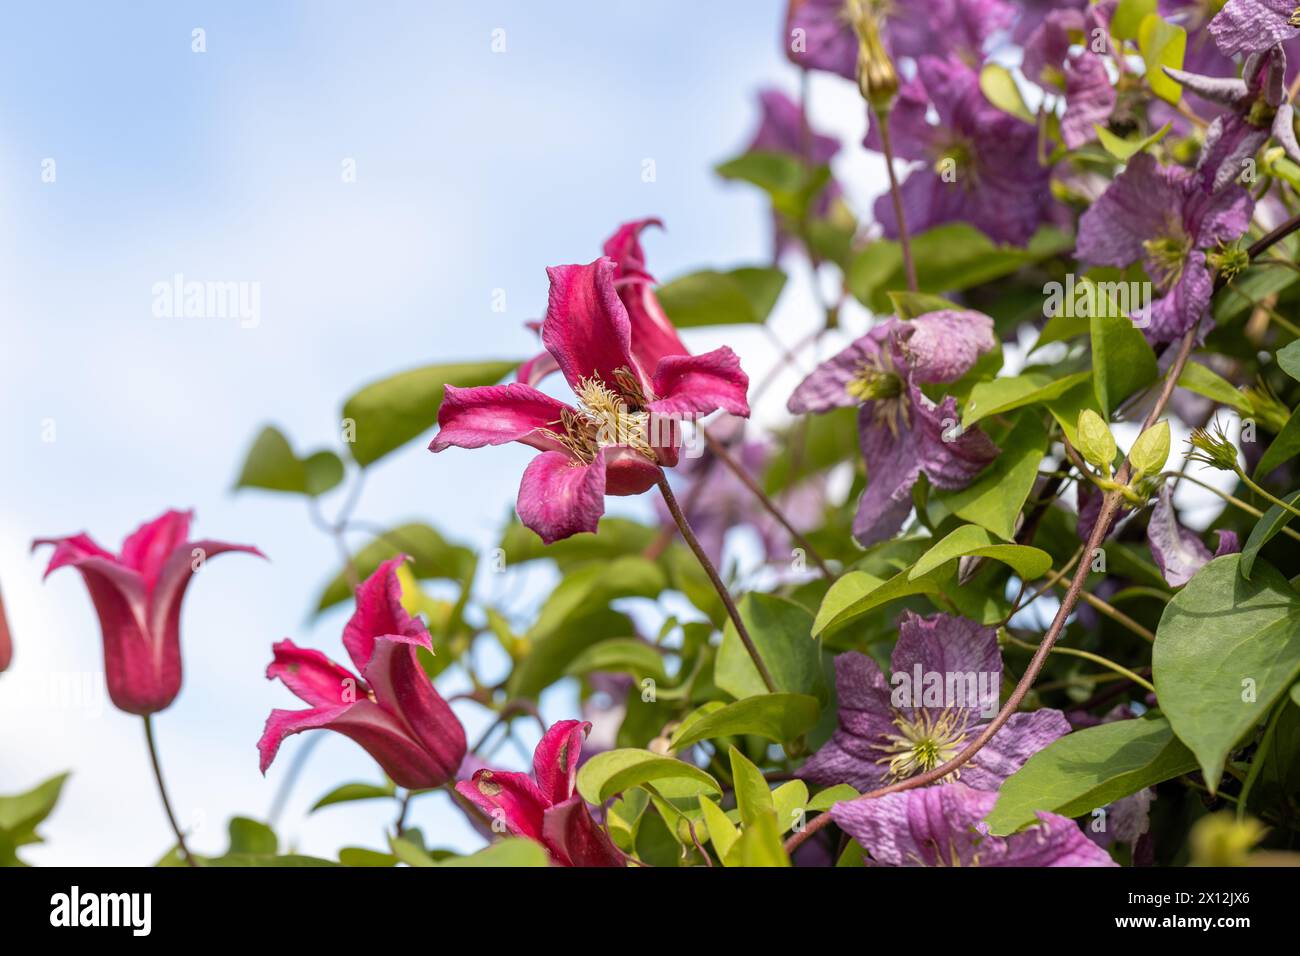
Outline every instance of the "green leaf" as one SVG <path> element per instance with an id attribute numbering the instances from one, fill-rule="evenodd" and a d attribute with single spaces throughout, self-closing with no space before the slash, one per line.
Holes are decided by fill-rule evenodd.
<path id="1" fill-rule="evenodd" d="M 1251 581 L 1239 576 L 1240 554 L 1222 556 L 1207 563 L 1167 605 L 1157 628 L 1152 661 L 1154 682 L 1160 703 L 1176 734 L 1197 756 L 1210 790 L 1216 791 L 1228 753 L 1268 712 L 1274 701 L 1300 676 L 1300 597 L 1282 574 L 1265 561 L 1255 560 Z"/>
<path id="2" fill-rule="evenodd" d="M 811 639 L 812 615 L 803 607 L 779 596 L 752 591 L 741 598 L 738 609 L 752 640 L 764 661 L 779 691 L 810 695 L 825 701 L 826 690 L 819 643 Z M 732 623 L 727 621 L 714 667 L 714 681 L 719 688 L 737 698 L 768 694 L 767 689 Z"/>
<path id="3" fill-rule="evenodd" d="M 705 716 L 681 727 L 670 741 L 671 749 L 679 751 L 703 740 L 753 734 L 777 743 L 790 742 L 811 730 L 817 723 L 820 713 L 820 706 L 816 698 L 801 694 L 777 693 L 750 697 L 713 709 Z"/>
<path id="4" fill-rule="evenodd" d="M 813 796 L 809 801 L 806 808 L 809 812 L 823 812 L 830 809 L 835 803 L 854 799 L 860 795 L 856 789 L 846 784 L 841 784 L 823 790 Z"/>
<path id="5" fill-rule="evenodd" d="M 715 803 L 706 796 L 701 795 L 698 799 L 709 838 L 713 844 L 720 858 L 725 858 L 740 836 L 740 830 Z"/>
<path id="6" fill-rule="evenodd" d="M 1091 318 L 1090 326 L 1095 393 L 1102 410 L 1102 418 L 1109 418 L 1111 413 L 1124 399 L 1155 381 L 1158 375 L 1155 355 L 1142 333 L 1127 316 L 1118 313 L 1108 301 Z"/>
<path id="7" fill-rule="evenodd" d="M 909 570 L 902 570 L 886 581 L 865 571 L 849 571 L 835 581 L 825 595 L 814 622 L 812 632 L 815 637 L 844 627 L 878 607 L 897 599 L 922 594 L 936 594 L 940 592 L 940 572 L 933 572 L 916 579 L 909 579 Z"/>
<path id="8" fill-rule="evenodd" d="M 1269 446 L 1254 469 L 1253 476 L 1257 481 L 1288 460 L 1300 453 L 1300 408 L 1290 415 L 1288 420 Z"/>
<path id="9" fill-rule="evenodd" d="M 1188 362 L 1178 380 L 1177 385 L 1218 403 L 1233 408 L 1244 415 L 1250 416 L 1253 410 L 1245 395 L 1230 383 L 1207 367 L 1195 362 Z"/>
<path id="10" fill-rule="evenodd" d="M 1145 17 L 1156 12 L 1158 0 L 1120 0 L 1111 19 L 1110 32 L 1116 38 L 1122 40 L 1137 40 L 1140 26 Z"/>
<path id="11" fill-rule="evenodd" d="M 1025 413 L 1021 415 L 1011 432 L 998 442 L 1002 454 L 967 487 L 958 491 L 938 493 L 933 497 L 953 514 L 989 530 L 1000 538 L 1010 541 L 1014 535 L 1016 520 L 1033 487 L 1047 442 L 1046 430 L 1038 414 Z"/>
<path id="12" fill-rule="evenodd" d="M 1137 719 L 1115 721 L 1066 734 L 1031 757 L 1022 768 L 1002 784 L 997 802 L 987 821 L 993 836 L 1005 836 L 1036 822 L 1039 811 L 1075 818 L 1198 767 L 1195 757 L 1174 735 L 1168 720 L 1152 713 Z"/>
<path id="13" fill-rule="evenodd" d="M 605 517 L 600 520 L 596 534 L 581 533 L 546 546 L 535 532 L 514 520 L 505 528 L 500 545 L 507 567 L 543 559 L 553 560 L 563 571 L 593 561 L 608 561 L 619 557 L 642 554 L 659 534 L 659 529 L 624 518 Z"/>
<path id="14" fill-rule="evenodd" d="M 1178 104 L 1182 95 L 1181 85 L 1166 74 L 1162 67 L 1182 69 L 1187 38 L 1185 28 L 1164 21 L 1157 13 L 1148 13 L 1140 22 L 1138 32 L 1138 43 L 1146 68 L 1146 79 L 1153 93 L 1171 104 Z"/>
<path id="15" fill-rule="evenodd" d="M 451 856 L 445 859 L 433 862 L 434 866 L 445 868 L 478 867 L 519 867 L 540 868 L 549 866 L 549 859 L 545 848 L 535 841 L 524 838 L 504 838 L 469 856 Z"/>
<path id="16" fill-rule="evenodd" d="M 964 408 L 962 426 L 966 428 L 989 416 L 996 415 L 1029 405 L 1047 402 L 1063 395 L 1075 386 L 1090 379 L 1093 373 L 1089 371 L 1082 371 L 1061 377 L 1051 372 L 1034 370 L 1014 377 L 996 379 L 975 385 Z"/>
<path id="17" fill-rule="evenodd" d="M 628 673 L 638 680 L 648 677 L 659 683 L 666 683 L 668 678 L 664 668 L 663 656 L 655 646 L 638 639 L 628 638 L 614 638 L 590 646 L 577 655 L 565 670 L 568 675 L 583 675 L 594 672 L 611 672 Z"/>
<path id="18" fill-rule="evenodd" d="M 412 560 L 409 568 L 417 579 L 444 579 L 463 582 L 473 573 L 478 559 L 472 549 L 448 542 L 431 526 L 421 523 L 409 523 L 388 530 L 375 538 L 354 555 L 353 564 L 359 577 L 363 580 L 373 574 L 380 564 L 400 553 L 406 553 Z M 327 585 L 317 602 L 317 614 L 352 597 L 346 573 L 341 571 Z"/>
<path id="19" fill-rule="evenodd" d="M 1300 340 L 1296 340 L 1275 352 L 1275 359 L 1279 367 L 1294 379 L 1300 380 Z"/>
<path id="20" fill-rule="evenodd" d="M 1035 115 L 1027 106 L 1011 71 L 999 64 L 989 63 L 980 70 L 979 85 L 986 99 L 994 106 L 1003 112 L 1022 120 L 1030 125 L 1036 125 L 1037 121 Z"/>
<path id="21" fill-rule="evenodd" d="M 742 268 L 727 272 L 705 270 L 675 279 L 657 288 L 656 294 L 665 312 L 674 325 L 680 328 L 720 325 L 763 323 L 774 306 L 785 284 L 786 276 L 781 270 L 770 268 Z"/>
<path id="22" fill-rule="evenodd" d="M 953 531 L 927 551 L 908 573 L 909 580 L 914 580 L 952 561 L 965 556 L 988 557 L 1011 566 L 1023 580 L 1032 580 L 1042 575 L 1051 567 L 1052 559 L 1050 554 L 1036 547 L 1001 543 L 987 529 L 973 525 L 964 525 Z"/>
<path id="23" fill-rule="evenodd" d="M 586 762 L 579 771 L 577 780 L 578 790 L 589 804 L 600 805 L 616 794 L 650 782 L 655 783 L 657 790 L 667 799 L 696 796 L 708 792 L 720 795 L 722 790 L 712 776 L 691 764 L 645 750 L 629 748 L 607 751 L 596 755 Z"/>
<path id="24" fill-rule="evenodd" d="M 1103 126 L 1097 124 L 1093 124 L 1095 130 L 1104 149 L 1121 162 L 1127 163 L 1133 156 L 1146 150 L 1164 137 L 1172 127 L 1172 122 L 1168 122 L 1157 131 L 1144 138 L 1130 139 L 1121 138 Z"/>
<path id="25" fill-rule="evenodd" d="M 1254 526 L 1241 552 L 1240 572 L 1245 579 L 1250 579 L 1254 563 L 1262 547 L 1286 526 L 1294 516 L 1291 512 L 1277 505 L 1272 505 L 1264 513 Z M 1294 505 L 1300 500 L 1300 489 L 1282 498 L 1287 504 Z"/>
<path id="26" fill-rule="evenodd" d="M 730 762 L 737 806 L 742 823 L 746 826 L 753 825 L 762 815 L 775 813 L 775 806 L 769 786 L 758 767 L 733 746 L 729 748 Z"/>
<path id="27" fill-rule="evenodd" d="M 350 867 L 363 867 L 378 868 L 395 866 L 399 862 L 399 858 L 394 854 L 361 847 L 345 847 L 340 849 L 338 855 L 340 864 Z"/>
<path id="28" fill-rule="evenodd" d="M 309 813 L 334 804 L 374 799 L 391 799 L 395 793 L 395 789 L 391 783 L 384 785 L 378 785 L 355 782 L 341 785 L 333 789 L 323 796 L 311 807 Z"/>
<path id="29" fill-rule="evenodd" d="M 519 362 L 497 361 L 426 366 L 397 374 L 365 386 L 348 399 L 343 406 L 343 420 L 351 439 L 349 446 L 353 459 L 359 464 L 366 467 L 427 431 L 435 424 L 446 385 L 469 387 L 495 384 L 518 366 Z"/>
<path id="30" fill-rule="evenodd" d="M 761 151 L 751 151 L 717 166 L 715 171 L 725 179 L 748 182 L 770 193 L 789 193 L 798 191 L 804 184 L 808 175 L 807 168 L 799 157 L 785 153 Z"/>
<path id="31" fill-rule="evenodd" d="M 18 835 L 32 835 L 36 827 L 48 817 L 57 803 L 64 785 L 70 775 L 66 772 L 48 779 L 30 790 L 16 795 L 0 797 L 0 829 Z"/>
<path id="32" fill-rule="evenodd" d="M 807 785 L 803 780 L 795 779 L 781 784 L 772 791 L 772 798 L 779 828 L 782 834 L 789 830 L 804 818 L 809 800 L 809 793 Z"/>
<path id="33" fill-rule="evenodd" d="M 228 824 L 229 843 L 228 854 L 274 855 L 278 849 L 278 840 L 273 830 L 266 823 L 243 817 L 233 817 Z"/>
<path id="34" fill-rule="evenodd" d="M 729 867 L 790 867 L 791 863 L 784 849 L 775 812 L 763 814 L 750 824 L 746 825 L 738 839 L 724 860 L 724 864 Z"/>
<path id="35" fill-rule="evenodd" d="M 899 318 L 909 320 L 937 311 L 950 310 L 963 310 L 963 306 L 941 297 L 924 293 L 893 290 L 887 293 L 893 311 Z"/>
<path id="36" fill-rule="evenodd" d="M 298 459 L 285 435 L 273 426 L 268 425 L 260 432 L 246 456 L 241 473 L 234 488 L 252 488 L 313 496 L 319 495 L 337 486 L 344 479 L 344 465 L 334 452 L 326 450 L 318 451 L 304 459 Z"/>

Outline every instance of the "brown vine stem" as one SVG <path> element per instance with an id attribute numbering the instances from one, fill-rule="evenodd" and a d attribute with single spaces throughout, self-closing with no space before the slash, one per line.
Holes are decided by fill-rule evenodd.
<path id="1" fill-rule="evenodd" d="M 166 816 L 176 838 L 178 847 L 187 866 L 197 867 L 198 863 L 186 844 L 183 832 L 174 813 L 165 785 L 153 731 L 152 714 L 145 714 L 143 719 L 148 750 L 155 779 Z"/>
<path id="2" fill-rule="evenodd" d="M 896 220 L 908 288 L 913 293 L 918 292 L 918 283 L 911 249 L 909 232 L 906 224 L 900 188 L 894 168 L 894 156 L 889 128 L 889 118 L 890 114 L 888 110 L 875 110 L 874 115 L 878 125 L 883 153 L 890 186 L 890 192 Z"/>
<path id="3" fill-rule="evenodd" d="M 835 576 L 820 555 L 803 534 L 797 530 L 775 502 L 766 493 L 744 466 L 731 454 L 722 443 L 706 429 L 702 431 L 707 444 L 714 455 L 720 459 L 750 491 L 770 515 L 778 522 L 815 563 L 824 577 L 830 580 Z"/>
<path id="4" fill-rule="evenodd" d="M 951 760 L 929 771 L 866 793 L 849 802 L 867 800 L 928 785 L 940 781 L 972 759 L 993 737 L 1019 708 L 1041 670 L 1079 600 L 1087 577 L 1091 570 L 1091 563 L 1084 559 L 1079 564 L 1056 615 L 1020 680 L 996 716 L 972 742 Z M 1148 429 L 1159 419 L 1169 401 L 1194 348 L 1200 323 L 1199 318 L 1180 341 L 1176 355 L 1165 377 L 1160 393 L 1144 421 L 1141 431 Z M 1094 554 L 1108 534 L 1123 501 L 1122 493 L 1118 490 L 1105 493 L 1095 525 L 1085 546 L 1085 556 Z M 1300 216 L 1296 216 L 1250 246 L 1247 254 L 1253 258 L 1300 228 Z M 786 841 L 785 847 L 788 853 L 793 851 L 812 835 L 833 821 L 828 810 L 815 818 Z M 1130 464 L 1127 457 L 1116 473 L 1115 482 L 1125 486 L 1131 475 Z M 1227 284 L 1221 274 L 1214 283 L 1216 292 Z"/>
<path id="5" fill-rule="evenodd" d="M 662 496 L 684 539 L 695 555 L 722 601 L 739 637 L 755 666 L 768 692 L 777 693 L 777 687 L 762 657 L 748 632 L 734 601 L 718 572 L 698 541 L 678 503 L 668 483 L 666 476 L 661 470 L 657 483 Z"/>

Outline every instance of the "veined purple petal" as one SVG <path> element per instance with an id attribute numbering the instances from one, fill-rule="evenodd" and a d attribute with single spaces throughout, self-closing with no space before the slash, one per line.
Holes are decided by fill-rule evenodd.
<path id="1" fill-rule="evenodd" d="M 1014 713 L 990 741 L 959 771 L 960 782 L 977 790 L 996 791 L 1006 779 L 1017 772 L 1028 759 L 1051 743 L 1070 732 L 1070 724 L 1061 711 L 1050 708 L 1041 708 L 1035 711 Z M 972 737 L 984 728 L 982 723 L 971 727 Z"/>
<path id="2" fill-rule="evenodd" d="M 1150 154 L 1140 153 L 1131 159 L 1127 167 L 1080 218 L 1076 252 L 1081 259 L 1093 264 L 1125 267 L 1145 256 L 1143 244 L 1151 239 L 1167 235 L 1181 224 L 1181 212 L 1184 202 L 1187 171 L 1174 167 L 1161 167 Z"/>
<path id="3" fill-rule="evenodd" d="M 993 321 L 988 315 L 972 310 L 942 310 L 918 316 L 910 321 L 897 323 L 894 341 L 901 358 L 900 364 L 909 369 L 911 380 L 922 383 L 944 383 L 956 381 L 968 372 L 981 355 L 994 349 L 997 344 Z"/>
<path id="4" fill-rule="evenodd" d="M 1065 63 L 1066 93 L 1066 108 L 1061 120 L 1061 134 L 1066 146 L 1073 149 L 1096 138 L 1094 124 L 1105 126 L 1117 101 L 1116 90 L 1112 85 L 1101 57 L 1086 49 L 1082 53 L 1069 57 Z"/>
<path id="5" fill-rule="evenodd" d="M 1300 36 L 1300 29 L 1288 23 L 1296 8 L 1295 0 L 1228 0 L 1228 2 L 1211 22 L 1208 28 L 1222 53 L 1227 56 L 1261 51 Z"/>
<path id="6" fill-rule="evenodd" d="M 845 0 L 794 0 L 789 5 L 785 34 L 782 41 L 790 60 L 799 67 L 836 73 L 848 79 L 855 79 L 859 44 L 848 17 Z"/>
<path id="7" fill-rule="evenodd" d="M 899 326 L 898 320 L 892 318 L 874 327 L 840 352 L 820 364 L 796 388 L 787 402 L 787 408 L 792 414 L 821 413 L 839 407 L 851 407 L 860 404 L 860 399 L 849 391 L 849 385 L 864 369 L 880 367 L 881 361 L 882 345 Z"/>
<path id="8" fill-rule="evenodd" d="M 1179 523 L 1172 502 L 1172 488 L 1167 482 L 1161 489 L 1151 513 L 1147 528 L 1147 536 L 1152 556 L 1168 584 L 1172 587 L 1182 587 L 1213 557 L 1209 550 L 1196 534 Z"/>
<path id="9" fill-rule="evenodd" d="M 879 744 L 895 730 L 889 683 L 875 662 L 865 655 L 850 650 L 835 657 L 836 686 L 838 702 L 839 724 L 832 736 L 796 773 L 801 778 L 826 786 L 848 783 L 860 791 L 874 789 L 886 781 L 887 769 Z"/>

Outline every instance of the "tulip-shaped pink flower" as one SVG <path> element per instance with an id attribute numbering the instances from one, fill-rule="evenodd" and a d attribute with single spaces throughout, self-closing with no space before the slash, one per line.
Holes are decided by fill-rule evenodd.
<path id="1" fill-rule="evenodd" d="M 656 484 L 663 468 L 676 465 L 681 419 L 721 410 L 748 417 L 747 378 L 736 355 L 726 346 L 698 356 L 687 354 L 651 291 L 637 237 L 648 221 L 627 224 L 605 245 L 608 255 L 586 265 L 567 265 L 547 269 L 551 282 L 548 309 L 540 334 L 553 364 L 534 358 L 520 373 L 529 381 L 537 381 L 551 367 L 558 367 L 579 399 L 577 408 L 546 395 L 525 382 L 474 388 L 447 386 L 438 416 L 440 430 L 429 448 L 436 453 L 452 446 L 474 448 L 517 441 L 542 451 L 524 471 L 517 503 L 519 518 L 548 544 L 582 531 L 595 531 L 604 509 L 604 495 L 638 495 Z"/>
<path id="2" fill-rule="evenodd" d="M 274 659 L 267 669 L 268 680 L 278 678 L 311 707 L 307 711 L 273 710 L 258 745 L 262 773 L 268 769 L 285 737 L 315 728 L 334 730 L 356 741 L 373 757 L 396 784 L 413 790 L 437 788 L 453 778 L 465 755 L 467 744 L 463 727 L 441 695 L 434 688 L 417 657 L 418 646 L 432 651 L 431 639 L 422 621 L 412 618 L 402 606 L 397 569 L 407 558 L 403 554 L 384 563 L 357 589 L 356 610 L 343 631 L 342 641 L 362 678 L 315 650 L 297 647 L 288 638 L 274 645 Z"/>
<path id="3" fill-rule="evenodd" d="M 583 798 L 575 792 L 577 765 L 583 742 L 592 725 L 579 720 L 563 720 L 551 726 L 535 750 L 533 778 L 524 773 L 480 769 L 469 780 L 456 783 L 456 790 L 495 821 L 500 820 L 511 834 L 531 839 L 543 845 L 557 865 L 587 867 L 624 867 L 626 862 L 607 834 L 593 819 Z"/>
<path id="4" fill-rule="evenodd" d="M 167 708 L 181 688 L 180 615 L 182 600 L 192 577 L 215 555 L 233 550 L 265 557 L 254 547 L 209 540 L 188 540 L 192 512 L 169 511 L 126 537 L 119 556 L 103 549 L 86 534 L 35 540 L 33 548 L 47 544 L 56 546 L 44 576 L 64 566 L 74 566 L 81 574 L 100 620 L 104 649 L 106 677 L 110 699 L 119 710 L 145 716 Z"/>

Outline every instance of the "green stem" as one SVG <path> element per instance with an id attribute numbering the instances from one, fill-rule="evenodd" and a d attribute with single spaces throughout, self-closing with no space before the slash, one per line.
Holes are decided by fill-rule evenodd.
<path id="1" fill-rule="evenodd" d="M 1147 689 L 1150 693 L 1155 693 L 1155 688 L 1150 682 L 1136 673 L 1100 655 L 1086 651 L 1057 645 L 1052 647 L 1050 652 L 1085 659 L 1108 669 Z M 1039 646 L 1022 641 L 1008 635 L 1006 639 L 1009 643 L 1029 651 L 1036 651 Z"/>
<path id="2" fill-rule="evenodd" d="M 1283 500 L 1276 497 L 1251 480 L 1239 467 L 1236 474 L 1250 489 L 1276 506 L 1280 507 L 1294 515 L 1300 517 L 1300 510 Z"/>
<path id="3" fill-rule="evenodd" d="M 188 848 L 182 831 L 173 810 L 164 781 L 153 731 L 151 713 L 143 716 L 147 744 L 154 776 L 167 818 L 176 838 L 177 844 L 187 865 L 196 868 L 198 863 Z"/>
<path id="4" fill-rule="evenodd" d="M 1263 517 L 1264 512 L 1234 496 L 1218 489 L 1212 485 L 1186 473 L 1169 471 L 1158 477 L 1162 479 L 1173 477 L 1176 481 L 1186 480 L 1212 493 L 1227 503 L 1252 516 L 1257 519 Z M 1300 542 L 1300 533 L 1287 526 L 1283 526 L 1280 531 Z"/>

